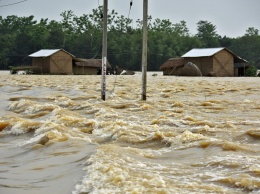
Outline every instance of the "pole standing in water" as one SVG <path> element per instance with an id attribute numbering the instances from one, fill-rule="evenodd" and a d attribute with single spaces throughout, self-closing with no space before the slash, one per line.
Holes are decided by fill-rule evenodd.
<path id="1" fill-rule="evenodd" d="M 107 20 L 108 4 L 108 0 L 104 0 L 103 7 L 103 38 L 102 55 L 102 73 L 101 90 L 101 99 L 105 101 L 106 97 L 106 78 L 107 60 Z"/>
<path id="2" fill-rule="evenodd" d="M 146 92 L 147 74 L 147 27 L 148 9 L 148 0 L 143 0 L 143 40 L 142 57 L 142 96 L 141 100 L 146 100 Z"/>

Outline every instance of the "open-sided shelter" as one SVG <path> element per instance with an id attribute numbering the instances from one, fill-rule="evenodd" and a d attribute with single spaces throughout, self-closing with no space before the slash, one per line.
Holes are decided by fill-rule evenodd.
<path id="1" fill-rule="evenodd" d="M 202 74 L 199 68 L 194 64 L 190 62 L 189 62 L 185 64 L 185 62 L 183 58 L 169 58 L 160 68 L 162 71 L 163 69 L 163 75 L 168 75 L 185 76 L 202 76 Z"/>
<path id="2" fill-rule="evenodd" d="M 245 71 L 248 66 L 248 62 L 240 57 L 236 55 L 228 49 L 226 48 L 197 48 L 191 50 L 182 56 L 183 59 L 185 64 L 189 62 L 196 64 L 201 71 L 203 76 L 206 76 L 213 75 L 222 77 L 227 76 L 243 76 L 245 75 Z"/>
<path id="3" fill-rule="evenodd" d="M 32 59 L 32 65 L 33 73 L 40 74 L 61 74 L 68 75 L 73 74 L 72 64 L 74 56 L 68 52 L 62 49 L 43 49 L 28 56 L 33 58 Z"/>
<path id="4" fill-rule="evenodd" d="M 163 70 L 163 75 L 179 75 L 180 68 L 181 69 L 184 65 L 184 59 L 182 58 L 171 58 L 166 61 L 166 62 L 161 65 L 160 69 Z"/>
<path id="5" fill-rule="evenodd" d="M 75 58 L 74 60 L 73 71 L 75 75 L 96 75 L 101 74 L 102 66 L 102 59 L 87 59 Z M 106 65 L 107 67 L 107 72 L 109 72 L 111 68 L 111 66 L 107 59 Z"/>

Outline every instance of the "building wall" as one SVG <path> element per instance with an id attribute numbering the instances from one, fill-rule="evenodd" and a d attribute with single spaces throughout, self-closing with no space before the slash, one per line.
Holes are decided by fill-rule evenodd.
<path id="1" fill-rule="evenodd" d="M 234 70 L 234 76 L 239 76 L 239 70 L 240 69 L 236 68 Z"/>
<path id="2" fill-rule="evenodd" d="M 163 75 L 167 75 L 165 76 L 170 75 L 174 75 L 178 76 L 179 74 L 180 67 L 175 68 L 173 71 L 173 68 L 168 69 L 164 69 L 163 71 Z"/>
<path id="3" fill-rule="evenodd" d="M 212 57 L 193 57 L 187 58 L 189 57 L 185 58 L 184 59 L 184 63 L 187 64 L 189 62 L 191 62 L 197 66 L 200 70 L 203 76 L 208 76 L 211 71 L 212 73 L 213 69 L 213 61 Z"/>
<path id="4" fill-rule="evenodd" d="M 89 67 L 77 66 L 73 66 L 73 71 L 74 75 L 97 75 L 97 68 Z"/>
<path id="5" fill-rule="evenodd" d="M 44 57 L 46 58 L 40 57 L 34 57 L 36 58 L 32 58 L 32 67 L 34 67 L 34 73 L 37 74 L 49 74 L 50 70 L 50 57 Z"/>
<path id="6" fill-rule="evenodd" d="M 72 67 L 72 56 L 69 54 L 61 50 L 51 56 L 50 57 L 50 74 L 69 74 L 69 75 L 73 74 Z"/>
<path id="7" fill-rule="evenodd" d="M 235 75 L 234 62 L 234 58 L 232 54 L 225 50 L 222 50 L 214 55 L 213 60 L 213 72 L 217 74 L 217 76 L 222 76 L 220 77 L 227 76 L 233 76 Z"/>

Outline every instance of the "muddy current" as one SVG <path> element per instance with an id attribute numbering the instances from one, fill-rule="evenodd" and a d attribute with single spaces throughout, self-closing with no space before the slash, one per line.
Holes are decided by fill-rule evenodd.
<path id="1" fill-rule="evenodd" d="M 260 79 L 244 77 L 185 77 L 163 76 L 161 72 L 155 74 L 149 72 L 147 78 L 147 101 L 141 101 L 142 85 L 142 77 L 141 72 L 131 76 L 119 75 L 110 75 L 106 77 L 107 86 L 106 101 L 101 100 L 101 76 L 30 75 L 12 75 L 4 73 L 0 74 L 0 194 L 42 194 L 46 193 L 65 194 L 110 194 L 166 194 L 241 193 L 260 193 Z"/>

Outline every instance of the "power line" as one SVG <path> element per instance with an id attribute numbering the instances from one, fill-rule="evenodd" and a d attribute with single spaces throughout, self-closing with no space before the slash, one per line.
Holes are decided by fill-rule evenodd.
<path id="1" fill-rule="evenodd" d="M 0 7 L 5 7 L 15 5 L 29 0 L 23 0 L 21 1 L 17 1 L 19 2 L 9 4 L 1 5 Z"/>
<path id="2" fill-rule="evenodd" d="M 131 8 L 133 4 L 133 0 L 130 0 L 130 6 L 128 15 L 128 19 L 129 19 Z"/>

